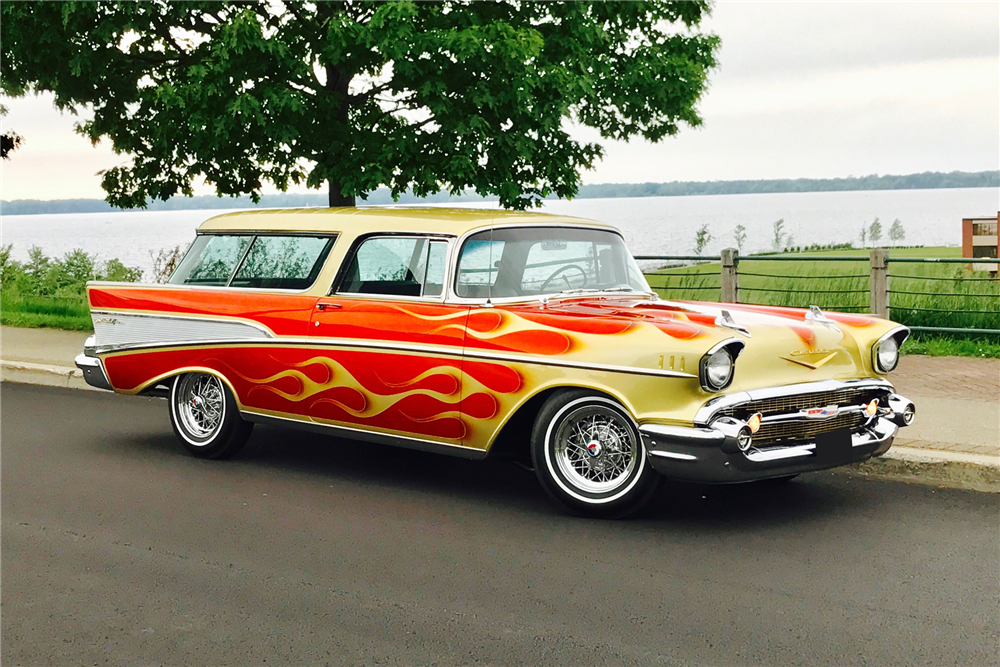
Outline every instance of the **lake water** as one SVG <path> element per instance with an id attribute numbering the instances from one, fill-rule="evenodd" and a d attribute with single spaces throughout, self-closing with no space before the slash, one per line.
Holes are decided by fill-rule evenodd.
<path id="1" fill-rule="evenodd" d="M 700 225 L 707 225 L 713 237 L 703 254 L 717 254 L 723 247 L 735 247 L 732 230 L 741 223 L 747 230 L 746 253 L 772 249 L 772 223 L 782 217 L 796 245 L 859 242 L 860 228 L 878 216 L 883 224 L 883 244 L 888 243 L 887 234 L 890 223 L 898 217 L 905 227 L 905 245 L 960 246 L 962 217 L 995 216 L 1000 207 L 1000 188 L 952 189 L 798 193 L 592 199 L 547 202 L 541 211 L 591 218 L 619 226 L 633 254 L 693 254 L 695 234 Z M 9 216 L 0 216 L 0 242 L 13 245 L 13 256 L 22 261 L 33 244 L 41 247 L 49 256 L 59 256 L 77 247 L 103 260 L 116 256 L 127 265 L 149 269 L 152 265 L 151 253 L 179 245 L 186 248 L 200 222 L 225 210 L 190 210 L 186 211 L 123 212 Z M 490 203 L 462 204 L 462 206 L 487 207 Z"/>

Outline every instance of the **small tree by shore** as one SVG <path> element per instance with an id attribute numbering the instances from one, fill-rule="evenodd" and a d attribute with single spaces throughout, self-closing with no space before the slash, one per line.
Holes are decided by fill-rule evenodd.
<path id="1" fill-rule="evenodd" d="M 784 246 L 785 237 L 784 226 L 785 220 L 782 218 L 774 222 L 772 228 L 772 243 L 774 251 L 780 251 Z"/>
<path id="2" fill-rule="evenodd" d="M 127 266 L 115 257 L 102 263 L 81 249 L 75 249 L 68 252 L 61 258 L 49 258 L 40 247 L 33 246 L 29 250 L 27 262 L 19 262 L 12 258 L 12 243 L 0 247 L 0 287 L 6 295 L 21 295 L 43 297 L 79 297 L 85 294 L 87 280 L 104 280 L 120 282 L 138 282 L 144 274 L 140 268 Z"/>
<path id="3" fill-rule="evenodd" d="M 713 238 L 708 229 L 708 224 L 703 224 L 697 231 L 695 237 L 695 254 L 700 256 L 709 242 L 711 242 Z"/>
<path id="4" fill-rule="evenodd" d="M 882 237 L 883 229 L 882 225 L 878 217 L 875 218 L 869 227 L 868 234 L 873 246 L 877 246 Z"/>
<path id="5" fill-rule="evenodd" d="M 893 243 L 894 247 L 898 242 L 905 239 L 905 230 L 900 220 L 896 218 L 891 225 L 888 234 L 889 238 Z"/>
<path id="6" fill-rule="evenodd" d="M 747 237 L 746 229 L 743 224 L 738 224 L 735 228 L 733 234 L 735 243 L 740 254 L 742 254 L 744 245 Z"/>

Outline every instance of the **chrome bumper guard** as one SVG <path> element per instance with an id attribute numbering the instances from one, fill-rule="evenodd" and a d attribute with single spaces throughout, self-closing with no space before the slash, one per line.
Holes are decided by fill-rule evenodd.
<path id="1" fill-rule="evenodd" d="M 652 466 L 660 473 L 672 478 L 703 482 L 739 482 L 830 468 L 882 455 L 888 450 L 899 428 L 912 424 L 915 414 L 913 402 L 892 392 L 883 407 L 860 426 L 850 431 L 849 443 L 843 433 L 823 434 L 811 439 L 791 439 L 758 447 L 746 440 L 750 425 L 739 419 L 720 417 L 708 425 L 680 426 L 656 424 L 642 424 L 639 429 Z M 763 420 L 793 421 L 798 418 L 789 415 L 774 415 Z M 856 411 L 858 406 L 846 406 L 840 412 Z"/>
<path id="2" fill-rule="evenodd" d="M 94 345 L 94 336 L 91 336 L 85 341 L 84 352 L 76 356 L 75 360 L 75 364 L 81 371 L 86 382 L 93 387 L 110 391 L 114 391 L 108 379 L 101 360 L 95 355 L 92 352 Z"/>

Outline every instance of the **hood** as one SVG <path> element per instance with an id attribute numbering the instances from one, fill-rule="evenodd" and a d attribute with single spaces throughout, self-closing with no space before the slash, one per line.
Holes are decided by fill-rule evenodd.
<path id="1" fill-rule="evenodd" d="M 731 339 L 742 341 L 745 346 L 737 361 L 734 380 L 728 391 L 824 380 L 875 376 L 870 361 L 870 347 L 885 333 L 897 325 L 875 317 L 829 312 L 816 319 L 807 309 L 703 302 L 641 300 L 616 296 L 590 296 L 578 298 L 554 299 L 547 303 L 512 306 L 510 311 L 538 325 L 581 333 L 588 339 L 613 335 L 614 345 L 599 345 L 619 363 L 631 360 L 629 365 L 677 370 L 697 374 L 698 363 L 707 350 L 720 341 Z"/>

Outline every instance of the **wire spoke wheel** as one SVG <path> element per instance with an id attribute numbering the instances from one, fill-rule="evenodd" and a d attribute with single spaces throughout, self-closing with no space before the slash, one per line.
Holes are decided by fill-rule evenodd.
<path id="1" fill-rule="evenodd" d="M 211 440 L 222 426 L 225 412 L 225 399 L 223 387 L 220 380 L 215 376 L 204 373 L 189 373 L 178 379 L 178 386 L 175 395 L 177 413 L 181 424 L 192 440 L 206 442 Z"/>
<path id="2" fill-rule="evenodd" d="M 638 462 L 640 449 L 633 431 L 617 411 L 599 404 L 591 404 L 579 408 L 564 417 L 553 435 L 552 447 L 555 461 L 562 476 L 577 489 L 592 494 L 604 494 L 612 492 L 630 480 Z"/>

